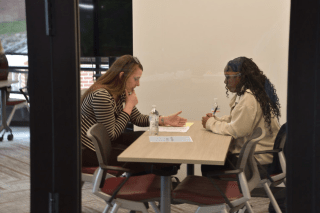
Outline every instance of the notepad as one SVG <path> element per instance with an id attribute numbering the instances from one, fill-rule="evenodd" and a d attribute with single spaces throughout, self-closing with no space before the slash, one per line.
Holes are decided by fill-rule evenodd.
<path id="1" fill-rule="evenodd" d="M 190 127 L 195 123 L 191 122 L 187 122 L 185 126 L 188 127 Z"/>
<path id="2" fill-rule="evenodd" d="M 191 137 L 189 136 L 149 136 L 149 141 L 152 142 L 193 142 Z"/>

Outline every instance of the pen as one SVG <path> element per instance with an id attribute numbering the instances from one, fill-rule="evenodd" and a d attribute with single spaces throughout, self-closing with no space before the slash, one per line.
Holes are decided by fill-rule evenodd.
<path id="1" fill-rule="evenodd" d="M 218 108 L 218 106 L 217 106 L 214 111 L 213 113 L 213 117 L 214 116 Z"/>

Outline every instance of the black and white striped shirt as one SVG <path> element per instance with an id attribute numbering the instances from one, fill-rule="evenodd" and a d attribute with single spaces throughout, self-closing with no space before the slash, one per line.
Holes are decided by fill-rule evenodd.
<path id="1" fill-rule="evenodd" d="M 101 88 L 88 95 L 83 101 L 81 107 L 81 141 L 83 145 L 94 151 L 95 151 L 94 145 L 91 141 L 86 135 L 87 130 L 96 123 L 100 123 L 104 125 L 109 135 L 110 140 L 113 141 L 117 139 L 121 134 L 129 121 L 138 126 L 144 127 L 149 126 L 149 119 L 148 115 L 144 115 L 140 113 L 136 107 L 134 107 L 130 116 L 125 112 L 123 110 L 123 104 L 125 101 L 126 96 L 124 92 L 116 104 L 115 101 L 111 94 L 105 89 Z"/>

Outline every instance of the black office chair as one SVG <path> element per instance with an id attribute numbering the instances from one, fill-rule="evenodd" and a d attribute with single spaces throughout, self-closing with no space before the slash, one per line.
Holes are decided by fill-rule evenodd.
<path id="1" fill-rule="evenodd" d="M 258 186 L 259 188 L 263 187 L 276 213 L 280 213 L 282 212 L 275 198 L 271 189 L 283 183 L 285 186 L 286 182 L 286 161 L 285 157 L 284 152 L 285 145 L 287 141 L 286 132 L 286 123 L 281 126 L 281 127 L 276 137 L 274 145 L 273 150 L 258 151 L 254 154 L 265 154 L 269 153 L 273 154 L 273 162 L 269 166 L 268 170 L 267 172 L 261 164 L 257 161 L 260 171 L 264 174 L 261 174 L 261 180 Z"/>

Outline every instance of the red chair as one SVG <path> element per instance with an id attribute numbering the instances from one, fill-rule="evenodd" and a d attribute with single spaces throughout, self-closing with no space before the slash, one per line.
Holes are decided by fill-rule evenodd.
<path id="1" fill-rule="evenodd" d="M 259 184 L 260 178 L 256 162 L 253 155 L 255 150 L 256 144 L 265 136 L 265 131 L 258 127 L 242 148 L 238 158 L 237 165 L 235 170 L 217 171 L 208 172 L 207 177 L 199 176 L 188 176 L 173 190 L 172 197 L 175 201 L 198 205 L 197 213 L 204 212 L 222 212 L 220 213 L 234 212 L 239 210 L 243 211 L 244 205 L 250 213 L 253 211 L 248 201 L 249 201 L 251 197 L 250 192 Z M 236 174 L 236 179 L 233 178 Z"/>
<path id="2" fill-rule="evenodd" d="M 96 174 L 98 169 L 98 167 L 82 167 L 82 172 L 81 177 L 82 177 L 81 181 L 82 185 L 81 184 L 82 188 L 85 182 L 93 183 L 95 179 Z"/>
<path id="3" fill-rule="evenodd" d="M 82 167 L 82 188 L 85 182 L 87 182 L 94 183 L 96 176 L 99 167 Z M 117 177 L 119 176 L 124 173 L 122 172 L 111 170 L 109 170 L 108 169 L 106 178 L 113 177 Z"/>
<path id="4" fill-rule="evenodd" d="M 87 131 L 87 135 L 92 141 L 95 147 L 99 163 L 98 171 L 94 182 L 93 193 L 106 201 L 107 205 L 104 211 L 106 213 L 112 208 L 113 213 L 117 212 L 120 207 L 131 210 L 140 211 L 147 213 L 147 209 L 144 203 L 149 201 L 155 212 L 160 213 L 154 201 L 160 201 L 160 177 L 153 174 L 150 174 L 138 176 L 131 176 L 131 170 L 121 167 L 107 166 L 110 159 L 110 153 L 112 149 L 108 135 L 104 126 L 98 123 L 94 125 Z M 105 177 L 108 171 L 126 172 L 126 177 L 111 177 L 106 179 Z"/>
<path id="5" fill-rule="evenodd" d="M 94 183 L 98 169 L 100 167 L 82 167 L 82 188 L 85 182 Z M 120 171 L 109 170 L 108 169 L 106 178 L 113 177 L 118 177 L 124 173 Z M 123 151 L 123 149 L 122 148 L 115 148 L 112 150 L 119 149 Z M 117 167 L 120 168 L 122 167 Z"/>

